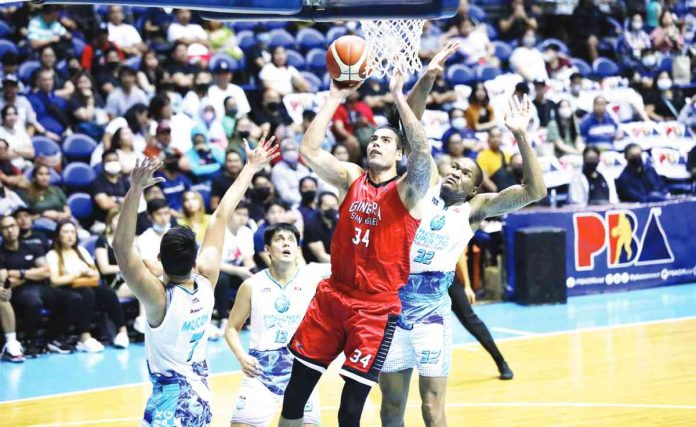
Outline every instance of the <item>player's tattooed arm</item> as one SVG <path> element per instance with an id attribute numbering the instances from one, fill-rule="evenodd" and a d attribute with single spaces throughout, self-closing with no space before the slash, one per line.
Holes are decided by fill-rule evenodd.
<path id="1" fill-rule="evenodd" d="M 526 95 L 521 102 L 514 95 L 510 103 L 510 109 L 505 119 L 506 125 L 516 138 L 523 163 L 523 184 L 509 187 L 498 193 L 476 195 L 472 201 L 473 208 L 472 219 L 476 223 L 486 218 L 511 212 L 541 199 L 546 196 L 547 192 L 541 167 L 532 149 L 529 137 L 526 131 L 530 118 L 530 102 Z"/>
<path id="2" fill-rule="evenodd" d="M 393 75 L 390 85 L 390 89 L 392 93 L 404 127 L 405 137 L 409 144 L 410 152 L 408 159 L 407 175 L 399 184 L 399 193 L 407 208 L 411 211 L 425 195 L 430 185 L 432 165 L 433 165 L 430 147 L 424 127 L 409 106 L 403 93 L 404 77 L 399 71 Z"/>

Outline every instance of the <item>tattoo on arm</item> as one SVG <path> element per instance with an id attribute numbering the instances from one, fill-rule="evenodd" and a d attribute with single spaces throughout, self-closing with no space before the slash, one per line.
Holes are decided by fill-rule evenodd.
<path id="1" fill-rule="evenodd" d="M 408 174 L 407 178 L 410 184 L 408 191 L 409 198 L 420 198 L 427 192 L 430 183 L 431 165 L 432 165 L 429 146 L 425 130 L 421 123 L 417 121 L 413 121 L 404 125 L 406 137 L 410 142 L 411 146 L 411 153 L 408 160 Z"/>

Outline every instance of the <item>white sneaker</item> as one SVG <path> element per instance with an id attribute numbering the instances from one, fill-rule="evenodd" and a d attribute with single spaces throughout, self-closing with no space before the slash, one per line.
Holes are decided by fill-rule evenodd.
<path id="1" fill-rule="evenodd" d="M 134 321 L 133 328 L 138 332 L 142 334 L 146 333 L 145 332 L 146 321 L 145 316 L 138 316 Z"/>
<path id="2" fill-rule="evenodd" d="M 124 349 L 128 348 L 129 344 L 129 338 L 127 333 L 125 332 L 119 332 L 115 337 L 113 341 L 113 346 L 119 348 Z"/>
<path id="3" fill-rule="evenodd" d="M 83 342 L 78 342 L 76 346 L 76 350 L 81 352 L 96 353 L 104 351 L 104 346 L 98 341 L 91 337 Z"/>
<path id="4" fill-rule="evenodd" d="M 211 341 L 215 341 L 219 340 L 222 336 L 223 334 L 221 330 L 215 325 L 211 323 L 210 323 L 208 327 L 209 339 Z"/>
<path id="5" fill-rule="evenodd" d="M 20 363 L 24 362 L 25 358 L 23 354 L 23 350 L 20 342 L 15 340 L 16 341 L 8 342 L 6 343 L 2 351 L 2 360 L 3 360 L 15 363 Z"/>

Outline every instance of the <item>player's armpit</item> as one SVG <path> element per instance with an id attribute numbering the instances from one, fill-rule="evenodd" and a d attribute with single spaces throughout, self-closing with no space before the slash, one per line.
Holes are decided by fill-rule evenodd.
<path id="1" fill-rule="evenodd" d="M 354 180 L 364 173 L 363 169 L 359 166 L 353 163 L 347 162 L 343 162 L 337 159 L 330 153 L 321 149 L 312 149 L 301 145 L 300 151 L 305 164 L 311 168 L 321 179 L 336 187 L 342 192 L 346 192 Z"/>

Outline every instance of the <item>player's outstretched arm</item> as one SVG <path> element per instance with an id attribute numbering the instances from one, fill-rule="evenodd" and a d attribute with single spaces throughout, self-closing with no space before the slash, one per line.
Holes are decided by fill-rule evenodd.
<path id="1" fill-rule="evenodd" d="M 438 76 L 444 72 L 444 68 L 446 60 L 460 48 L 460 42 L 450 41 L 431 59 L 425 71 L 418 80 L 407 97 L 408 104 L 417 118 L 421 120 L 426 106 L 427 100 L 432 90 L 435 81 Z"/>
<path id="2" fill-rule="evenodd" d="M 324 140 L 330 124 L 337 109 L 350 93 L 358 87 L 347 89 L 338 89 L 332 81 L 329 95 L 320 109 L 304 135 L 300 148 L 300 152 L 305 163 L 316 172 L 320 178 L 338 188 L 340 192 L 341 199 L 354 180 L 364 172 L 359 166 L 352 163 L 339 161 L 330 153 L 321 149 L 321 145 Z"/>
<path id="3" fill-rule="evenodd" d="M 521 101 L 514 95 L 509 103 L 510 109 L 505 119 L 506 125 L 516 138 L 523 163 L 523 184 L 509 187 L 498 193 L 477 195 L 472 200 L 472 220 L 479 222 L 487 217 L 495 216 L 514 211 L 545 197 L 547 192 L 541 167 L 531 147 L 529 136 L 526 131 L 530 118 L 530 102 L 526 95 Z"/>
<path id="4" fill-rule="evenodd" d="M 431 172 L 433 163 L 431 153 L 431 149 L 423 126 L 409 106 L 403 93 L 404 77 L 398 70 L 392 77 L 390 84 L 390 90 L 393 96 L 404 127 L 405 136 L 410 146 L 410 151 L 408 159 L 407 174 L 399 183 L 398 188 L 402 200 L 409 211 L 413 211 L 425 195 L 430 185 Z"/>
<path id="5" fill-rule="evenodd" d="M 122 275 L 129 287 L 145 308 L 148 320 L 154 323 L 159 323 L 164 315 L 165 299 L 164 288 L 159 280 L 147 270 L 142 260 L 134 248 L 134 243 L 139 202 L 145 188 L 165 180 L 162 178 L 152 178 L 153 173 L 162 166 L 162 162 L 157 159 L 145 159 L 141 161 L 136 161 L 136 165 L 131 174 L 131 186 L 124 200 L 123 205 L 112 244 L 116 260 Z"/>
<path id="6" fill-rule="evenodd" d="M 246 352 L 242 344 L 240 336 L 240 332 L 244 324 L 251 314 L 251 306 L 252 284 L 247 280 L 242 283 L 237 293 L 234 304 L 230 312 L 225 332 L 225 338 L 228 345 L 240 364 L 244 373 L 251 378 L 261 374 L 257 360 Z"/>
<path id="7" fill-rule="evenodd" d="M 222 249 L 226 232 L 226 225 L 234 210 L 248 189 L 254 175 L 263 169 L 266 164 L 279 155 L 277 145 L 273 145 L 274 137 L 267 140 L 265 133 L 254 150 L 250 149 L 248 141 L 244 140 L 247 162 L 240 174 L 224 195 L 209 221 L 196 262 L 198 272 L 207 278 L 214 287 L 217 282 L 220 269 Z"/>

